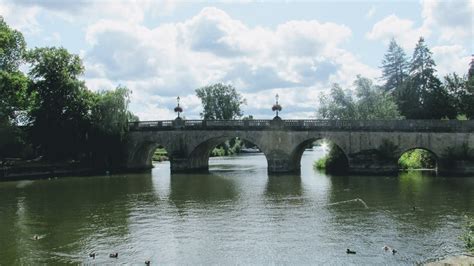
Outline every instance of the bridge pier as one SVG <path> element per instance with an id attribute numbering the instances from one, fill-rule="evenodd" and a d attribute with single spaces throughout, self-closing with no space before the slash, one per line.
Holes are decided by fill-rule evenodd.
<path id="1" fill-rule="evenodd" d="M 474 161 L 464 160 L 441 159 L 440 159 L 438 162 L 438 174 L 442 175 L 451 176 L 461 176 L 474 175 Z"/>
<path id="2" fill-rule="evenodd" d="M 186 172 L 188 173 L 201 172 L 205 172 L 209 170 L 208 159 L 198 158 L 175 158 L 171 157 L 170 160 L 170 169 L 172 173 Z"/>
<path id="3" fill-rule="evenodd" d="M 276 174 L 281 173 L 296 173 L 300 171 L 300 167 L 296 168 L 294 164 L 294 162 L 285 158 L 273 158 L 267 160 L 268 167 L 268 173 L 272 173 Z"/>

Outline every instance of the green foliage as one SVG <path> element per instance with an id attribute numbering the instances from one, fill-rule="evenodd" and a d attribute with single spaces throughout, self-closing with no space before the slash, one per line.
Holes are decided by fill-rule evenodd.
<path id="1" fill-rule="evenodd" d="M 7 121 L 16 124 L 24 124 L 28 121 L 21 121 L 21 114 L 25 113 L 29 113 L 34 97 L 28 91 L 28 79 L 21 71 L 8 72 L 0 69 L 0 120 Z"/>
<path id="2" fill-rule="evenodd" d="M 313 163 L 313 168 L 319 170 L 325 170 L 326 168 L 327 161 L 328 159 L 328 155 L 326 155 L 321 158 L 317 160 Z"/>
<path id="3" fill-rule="evenodd" d="M 239 153 L 241 149 L 244 144 L 244 141 L 239 139 L 240 138 L 233 138 L 221 144 L 216 147 L 210 152 L 210 156 L 212 157 L 221 156 L 226 156 L 233 155 Z"/>
<path id="4" fill-rule="evenodd" d="M 451 101 L 445 104 L 451 104 L 456 111 L 456 113 L 465 115 L 469 110 L 474 102 L 472 100 L 474 96 L 468 90 L 468 81 L 466 77 L 461 77 L 455 73 L 445 75 L 444 79 L 443 86 L 449 95 L 450 97 L 447 99 Z"/>
<path id="5" fill-rule="evenodd" d="M 4 19 L 0 15 L 0 123 L 4 126 L 10 126 L 9 123 L 17 124 L 18 120 L 17 119 L 23 111 L 27 110 L 30 106 L 28 89 L 28 80 L 23 73 L 18 70 L 19 65 L 23 62 L 26 49 L 26 43 L 21 32 L 12 29 L 5 23 Z"/>
<path id="6" fill-rule="evenodd" d="M 82 74 L 84 70 L 81 60 L 77 55 L 70 54 L 66 49 L 51 47 L 47 48 L 36 48 L 28 53 L 27 58 L 31 67 L 29 73 L 31 80 L 31 89 L 37 95 L 35 105 L 32 111 L 34 143 L 38 145 L 46 158 L 54 160 L 71 158 L 84 151 L 87 133 L 91 123 L 90 111 L 93 100 L 93 94 L 86 89 L 84 82 L 79 80 L 78 76 Z"/>
<path id="7" fill-rule="evenodd" d="M 393 91 L 400 87 L 406 79 L 408 75 L 408 66 L 409 66 L 407 57 L 403 49 L 396 43 L 395 39 L 392 38 L 389 45 L 387 53 L 384 56 L 382 63 L 382 78 L 385 82 L 384 86 L 385 91 Z"/>
<path id="8" fill-rule="evenodd" d="M 356 105 L 350 91 L 346 91 L 341 88 L 338 84 L 334 84 L 332 87 L 329 95 L 323 95 L 320 99 L 320 106 L 318 110 L 319 116 L 325 119 L 346 120 L 351 119 L 355 119 Z"/>
<path id="9" fill-rule="evenodd" d="M 463 111 L 466 116 L 470 119 L 474 119 L 474 74 L 471 73 L 474 73 L 474 58 L 472 63 L 471 61 L 471 67 L 469 70 L 469 75 L 466 84 L 466 97 L 464 97 L 463 105 L 464 109 Z"/>
<path id="10" fill-rule="evenodd" d="M 398 108 L 392 96 L 382 91 L 379 87 L 375 86 L 371 80 L 360 76 L 359 75 L 354 83 L 356 88 L 356 95 L 358 99 L 356 106 L 356 119 L 364 120 L 383 119 L 400 119 L 402 118 L 398 110 Z"/>
<path id="11" fill-rule="evenodd" d="M 466 249 L 470 252 L 473 253 L 474 253 L 474 219 L 468 219 L 468 221 L 466 225 L 466 231 L 462 238 L 464 240 Z"/>
<path id="12" fill-rule="evenodd" d="M 131 92 L 125 87 L 119 86 L 114 90 L 106 91 L 102 91 L 94 95 L 94 102 L 92 106 L 92 111 L 91 115 L 94 128 L 101 132 L 103 134 L 108 136 L 115 135 L 123 138 L 128 129 L 128 122 L 137 119 L 128 109 L 128 106 L 130 101 L 129 97 Z"/>
<path id="13" fill-rule="evenodd" d="M 2 16 L 0 16 L 0 70 L 9 72 L 13 72 L 17 71 L 19 66 L 23 60 L 23 58 L 26 48 L 26 43 L 23 36 L 21 32 L 12 29 L 7 25 Z"/>
<path id="14" fill-rule="evenodd" d="M 31 146 L 25 143 L 26 133 L 23 128 L 12 126 L 8 123 L 4 123 L 0 122 L 0 162 L 5 158 L 28 158 L 32 156 L 33 152 Z"/>
<path id="15" fill-rule="evenodd" d="M 436 71 L 435 67 L 436 65 L 432 57 L 432 53 L 426 45 L 423 37 L 420 38 L 415 48 L 410 64 L 409 77 L 400 86 L 396 88 L 394 94 L 397 103 L 403 116 L 410 119 L 439 119 L 446 117 L 452 119 L 456 117 L 457 113 L 454 104 L 454 98 L 441 83 L 441 81 L 435 76 Z"/>
<path id="16" fill-rule="evenodd" d="M 92 160 L 98 167 L 109 167 L 121 164 L 122 155 L 123 141 L 128 130 L 128 122 L 133 119 L 137 119 L 128 109 L 130 92 L 126 87 L 119 86 L 115 90 L 103 91 L 93 94 L 93 102 L 91 106 L 91 128 L 89 136 L 89 150 L 93 153 Z"/>
<path id="17" fill-rule="evenodd" d="M 362 120 L 379 119 L 402 119 L 396 104 L 391 96 L 373 84 L 372 80 L 358 76 L 354 83 L 356 95 L 356 100 L 354 98 L 349 90 L 343 90 L 339 85 L 335 84 L 332 87 L 329 95 L 324 95 L 320 101 L 320 107 L 318 111 L 319 116 L 325 119 L 339 119 L 343 120 L 356 119 Z"/>
<path id="18" fill-rule="evenodd" d="M 165 161 L 169 160 L 167 151 L 162 146 L 161 148 L 157 148 L 154 153 L 152 157 L 152 160 L 155 161 L 162 162 L 160 161 Z"/>
<path id="19" fill-rule="evenodd" d="M 205 120 L 220 120 L 235 119 L 242 116 L 241 105 L 245 104 L 245 100 L 236 90 L 232 85 L 227 85 L 220 83 L 196 89 L 196 94 L 201 100 L 203 107 L 203 112 L 199 115 Z"/>
<path id="20" fill-rule="evenodd" d="M 432 169 L 436 167 L 436 160 L 433 154 L 426 150 L 420 149 L 414 149 L 402 154 L 398 162 L 401 169 L 407 169 L 405 170 L 414 169 Z"/>

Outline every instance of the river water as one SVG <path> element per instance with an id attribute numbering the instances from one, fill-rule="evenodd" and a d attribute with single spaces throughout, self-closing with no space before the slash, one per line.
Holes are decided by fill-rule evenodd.
<path id="1" fill-rule="evenodd" d="M 184 174 L 170 175 L 169 162 L 158 163 L 149 173 L 87 177 L 75 177 L 47 180 L 10 182 L 0 183 L 0 265 L 23 264 L 92 263 L 143 264 L 148 260 L 155 264 L 411 264 L 447 255 L 463 253 L 463 242 L 459 237 L 464 233 L 465 215 L 474 216 L 474 178 L 450 178 L 427 176 L 417 172 L 402 174 L 398 177 L 364 176 L 329 176 L 312 169 L 312 162 L 323 155 L 323 151 L 316 148 L 303 154 L 301 175 L 268 176 L 266 168 L 266 160 L 262 154 L 210 158 L 210 174 Z M 385 244 L 399 250 L 395 255 L 381 250 Z M 346 248 L 356 250 L 357 254 L 346 254 Z M 119 253 L 118 258 L 109 258 L 109 253 Z M 88 257 L 91 252 L 97 253 L 95 259 Z"/>

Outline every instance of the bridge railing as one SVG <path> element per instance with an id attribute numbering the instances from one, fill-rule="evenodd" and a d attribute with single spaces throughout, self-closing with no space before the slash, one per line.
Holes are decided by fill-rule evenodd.
<path id="1" fill-rule="evenodd" d="M 232 130 L 244 130 L 248 129 L 253 130 L 285 129 L 292 130 L 320 130 L 333 131 L 337 130 L 356 131 L 400 131 L 417 132 L 421 131 L 444 132 L 474 132 L 474 120 L 463 121 L 455 120 L 163 120 L 161 121 L 149 121 L 133 122 L 129 123 L 129 127 L 130 131 L 167 130 Z"/>

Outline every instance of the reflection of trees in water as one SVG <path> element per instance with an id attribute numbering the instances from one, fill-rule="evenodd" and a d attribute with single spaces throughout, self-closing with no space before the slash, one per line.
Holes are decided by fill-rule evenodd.
<path id="1" fill-rule="evenodd" d="M 373 219 L 378 215 L 384 216 L 389 221 L 394 219 L 400 224 L 415 225 L 419 228 L 434 229 L 445 224 L 446 216 L 450 214 L 461 215 L 466 212 L 471 212 L 474 205 L 474 200 L 472 196 L 473 183 L 461 178 L 447 178 L 435 177 L 419 171 L 403 172 L 397 177 L 369 176 L 337 176 L 331 177 L 332 188 L 329 195 L 329 203 L 339 202 L 357 198 L 363 199 L 370 208 L 366 212 L 363 206 L 355 203 L 335 205 L 331 205 L 330 210 L 336 214 L 335 219 L 345 219 L 349 213 L 369 212 Z M 355 219 L 365 219 L 366 215 L 354 215 Z M 400 226 L 400 230 L 409 230 L 410 226 Z"/>
<path id="2" fill-rule="evenodd" d="M 173 174 L 170 178 L 170 193 L 169 200 L 179 209 L 184 210 L 187 204 L 218 204 L 221 202 L 231 200 L 236 198 L 238 193 L 236 189 L 234 181 L 218 175 L 208 174 L 179 174 L 175 175 Z"/>
<path id="3" fill-rule="evenodd" d="M 280 200 L 295 199 L 296 196 L 300 201 L 303 191 L 301 181 L 301 177 L 298 175 L 269 175 L 266 187 L 265 194 L 268 198 L 279 201 Z"/>
<path id="4" fill-rule="evenodd" d="M 115 241 L 119 242 L 129 233 L 128 222 L 132 206 L 154 199 L 146 194 L 152 189 L 151 174 L 142 175 L 130 175 L 122 177 L 117 176 L 109 177 L 71 178 L 51 181 L 42 180 L 20 189 L 13 190 L 9 189 L 5 193 L 1 193 L 0 200 L 4 202 L 5 197 L 15 198 L 18 202 L 18 207 L 11 206 L 7 211 L 2 213 L 0 233 L 1 237 L 2 247 L 8 246 L 15 250 L 8 250 L 8 257 L 2 257 L 2 263 L 14 262 L 22 264 L 43 263 L 81 261 L 85 258 L 76 258 L 70 254 L 84 253 L 86 257 L 88 250 L 82 250 L 93 246 Z M 45 236 L 36 242 L 32 239 L 34 235 Z M 138 197 L 135 203 L 130 199 L 134 197 Z M 15 228 L 7 232 L 6 228 Z M 3 245 L 6 240 L 8 245 Z M 147 195 L 142 197 L 137 195 Z"/>

